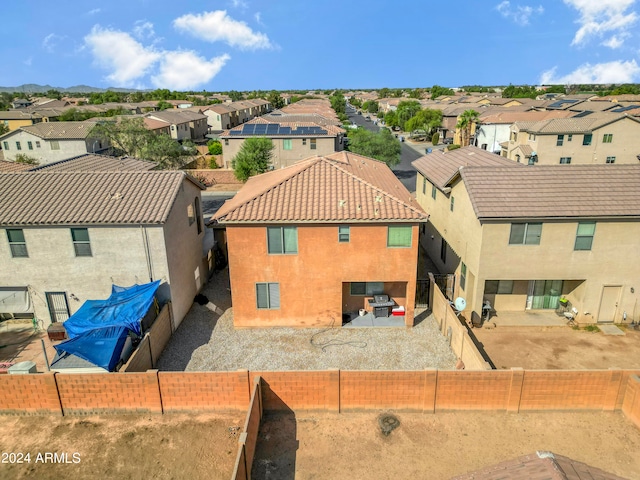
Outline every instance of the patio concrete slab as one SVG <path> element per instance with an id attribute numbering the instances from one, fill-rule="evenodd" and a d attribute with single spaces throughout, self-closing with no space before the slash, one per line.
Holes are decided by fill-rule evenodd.
<path id="1" fill-rule="evenodd" d="M 13 364 L 25 361 L 32 361 L 36 364 L 38 372 L 47 372 L 47 367 L 42 347 L 42 340 L 44 340 L 46 352 L 50 363 L 53 359 L 56 352 L 53 345 L 60 342 L 51 342 L 45 332 L 41 330 L 35 331 L 30 321 L 25 322 L 11 321 L 5 321 L 0 323 L 0 363 L 9 364 Z"/>
<path id="2" fill-rule="evenodd" d="M 599 329 L 601 330 L 604 335 L 621 335 L 621 336 L 625 335 L 625 332 L 623 331 L 615 325 L 613 324 L 598 324 Z"/>
<path id="3" fill-rule="evenodd" d="M 490 321 L 498 326 L 525 326 L 548 327 L 562 327 L 567 325 L 567 319 L 563 316 L 557 315 L 554 310 L 535 310 L 533 311 L 523 311 L 515 312 L 503 311 L 491 316 Z"/>
<path id="4" fill-rule="evenodd" d="M 378 327 L 405 327 L 405 316 L 376 317 L 372 313 L 368 313 L 363 316 L 357 316 L 343 326 L 345 328 L 355 328 Z"/>

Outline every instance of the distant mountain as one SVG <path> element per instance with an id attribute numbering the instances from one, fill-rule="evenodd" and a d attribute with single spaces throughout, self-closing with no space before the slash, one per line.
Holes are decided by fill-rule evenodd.
<path id="1" fill-rule="evenodd" d="M 130 92 L 141 91 L 134 89 L 118 88 L 112 87 L 106 88 L 98 88 L 85 85 L 79 85 L 66 88 L 60 87 L 54 87 L 49 85 L 29 84 L 24 84 L 16 87 L 0 87 L 0 92 L 6 92 L 11 93 L 15 92 L 34 93 L 45 93 L 49 90 L 56 90 L 62 93 L 69 93 L 73 92 L 78 93 L 100 93 L 108 90 L 118 92 Z"/>

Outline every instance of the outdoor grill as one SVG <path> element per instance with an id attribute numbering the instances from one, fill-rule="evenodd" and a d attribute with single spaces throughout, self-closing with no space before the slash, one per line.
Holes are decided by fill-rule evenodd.
<path id="1" fill-rule="evenodd" d="M 369 304 L 373 309 L 374 317 L 389 317 L 389 307 L 394 306 L 394 301 L 390 300 L 389 296 L 385 294 L 377 294 L 372 297 L 374 298 L 368 300 Z"/>

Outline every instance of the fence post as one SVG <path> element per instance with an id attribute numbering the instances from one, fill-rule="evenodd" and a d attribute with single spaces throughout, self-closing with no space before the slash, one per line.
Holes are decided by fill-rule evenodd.
<path id="1" fill-rule="evenodd" d="M 510 386 L 509 395 L 507 403 L 507 411 L 509 412 L 518 413 L 519 411 L 525 373 L 523 369 L 518 367 L 513 367 L 511 370 L 511 379 Z"/>
<path id="2" fill-rule="evenodd" d="M 424 374 L 424 381 L 423 404 L 423 413 L 435 413 L 436 401 L 437 385 L 438 369 L 425 369 Z"/>
<path id="3" fill-rule="evenodd" d="M 609 368 L 610 376 L 609 383 L 605 395 L 603 409 L 605 411 L 615 411 L 623 378 L 622 371 L 616 368 Z"/>

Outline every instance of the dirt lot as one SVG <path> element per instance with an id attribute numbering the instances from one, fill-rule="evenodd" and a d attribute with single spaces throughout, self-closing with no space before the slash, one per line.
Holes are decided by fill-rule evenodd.
<path id="1" fill-rule="evenodd" d="M 228 415 L 128 415 L 72 417 L 0 417 L 0 452 L 30 453 L 30 463 L 17 464 L 4 463 L 10 459 L 3 456 L 0 466 L 0 478 L 13 480 L 26 478 L 51 479 L 101 478 L 110 479 L 228 479 L 231 475 L 237 451 L 237 435 L 230 432 L 229 427 L 239 427 L 243 424 L 244 413 Z M 44 460 L 47 452 L 68 454 L 67 464 L 58 464 L 37 462 L 39 452 Z"/>
<path id="2" fill-rule="evenodd" d="M 528 369 L 607 369 L 613 367 L 628 369 L 640 368 L 640 331 L 626 330 L 624 336 L 605 335 L 601 332 L 590 332 L 583 330 L 574 330 L 569 327 L 500 327 L 491 330 L 481 329 L 472 329 L 473 333 L 481 343 L 497 369 L 516 367 Z"/>
<path id="3" fill-rule="evenodd" d="M 394 479 L 427 478 L 431 480 L 445 479 L 538 451 L 550 451 L 630 479 L 640 478 L 640 430 L 631 424 L 620 413 L 557 413 L 513 414 L 490 412 L 461 412 L 430 415 L 410 414 L 396 414 L 401 425 L 387 437 L 382 436 L 377 423 L 378 413 L 281 415 L 266 417 L 261 430 L 253 468 L 253 478 L 286 479 Z"/>

